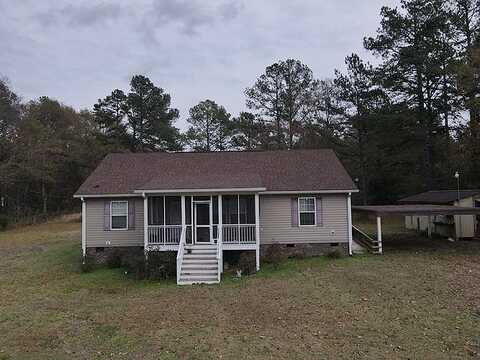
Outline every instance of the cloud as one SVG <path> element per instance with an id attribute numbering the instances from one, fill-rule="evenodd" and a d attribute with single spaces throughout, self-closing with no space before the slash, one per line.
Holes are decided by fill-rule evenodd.
<path id="1" fill-rule="evenodd" d="M 78 27 L 87 27 L 118 19 L 123 13 L 123 9 L 119 4 L 111 3 L 98 3 L 100 4 L 88 5 L 76 5 L 70 4 L 62 7 L 49 9 L 48 11 L 42 12 L 35 16 L 43 26 L 54 26 L 62 22 L 66 23 L 68 25 Z"/>
<path id="2" fill-rule="evenodd" d="M 200 0 L 178 0 L 176 1 L 155 1 L 153 4 L 153 11 L 147 15 L 153 22 L 149 22 L 153 28 L 163 26 L 167 24 L 175 24 L 179 27 L 181 32 L 189 36 L 193 36 L 197 34 L 200 28 L 215 24 L 219 18 L 225 20 L 229 20 L 237 17 L 243 8 L 243 3 L 238 0 L 204 1 Z"/>

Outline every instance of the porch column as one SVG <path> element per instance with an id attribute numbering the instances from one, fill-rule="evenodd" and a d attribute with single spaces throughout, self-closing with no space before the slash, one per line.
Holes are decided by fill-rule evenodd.
<path id="1" fill-rule="evenodd" d="M 181 218 L 182 228 L 182 232 L 186 231 L 186 216 L 185 199 L 185 195 L 182 195 L 181 198 Z"/>
<path id="2" fill-rule="evenodd" d="M 81 236 L 82 246 L 82 261 L 84 265 L 86 261 L 86 228 L 87 230 L 86 221 L 86 203 L 84 198 L 82 196 L 81 200 L 82 206 L 82 218 L 81 216 L 82 224 Z"/>
<path id="3" fill-rule="evenodd" d="M 144 205 L 144 250 L 145 256 L 147 259 L 148 255 L 148 199 L 145 193 L 143 193 Z"/>
<path id="4" fill-rule="evenodd" d="M 379 253 L 381 254 L 383 253 L 382 238 L 382 226 L 381 217 L 379 216 L 377 216 L 377 238 L 379 246 Z"/>
<path id="5" fill-rule="evenodd" d="M 259 199 L 259 195 L 257 192 L 255 195 L 255 224 L 256 244 L 256 270 L 259 271 L 260 269 L 260 215 L 259 210 L 260 212 Z"/>
<path id="6" fill-rule="evenodd" d="M 222 249 L 223 249 L 223 211 L 222 199 L 222 195 L 220 193 L 218 196 L 218 235 L 218 243 L 222 245 Z M 219 272 L 223 274 L 223 250 L 222 251 L 222 254 L 220 254 L 221 258 Z"/>

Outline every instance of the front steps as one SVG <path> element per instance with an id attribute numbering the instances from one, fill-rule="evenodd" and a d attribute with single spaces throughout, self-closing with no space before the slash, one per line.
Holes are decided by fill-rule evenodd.
<path id="1" fill-rule="evenodd" d="M 180 285 L 199 284 L 210 284 L 219 283 L 218 275 L 217 244 L 208 244 L 206 245 L 186 245 L 180 272 L 180 275 L 177 283 Z"/>

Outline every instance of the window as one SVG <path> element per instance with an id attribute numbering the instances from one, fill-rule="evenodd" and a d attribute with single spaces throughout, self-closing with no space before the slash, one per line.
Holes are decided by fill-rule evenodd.
<path id="1" fill-rule="evenodd" d="M 316 199 L 313 197 L 304 197 L 298 199 L 299 203 L 298 210 L 299 208 L 299 222 L 300 226 L 316 226 Z"/>
<path id="2" fill-rule="evenodd" d="M 111 230 L 124 230 L 128 229 L 128 201 L 112 201 L 110 205 L 111 209 Z"/>

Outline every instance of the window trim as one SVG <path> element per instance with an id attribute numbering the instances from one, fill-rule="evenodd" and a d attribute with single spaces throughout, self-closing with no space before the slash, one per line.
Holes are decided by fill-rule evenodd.
<path id="1" fill-rule="evenodd" d="M 316 227 L 317 225 L 317 201 L 316 197 L 310 196 L 305 196 L 303 197 L 298 197 L 297 202 L 298 212 L 297 210 L 298 220 L 298 226 L 301 227 Z M 314 210 L 312 211 L 301 211 L 300 202 L 302 200 L 311 200 L 309 199 L 313 199 L 314 203 Z M 314 215 L 314 223 L 312 224 L 302 224 L 301 221 L 301 213 L 313 213 Z"/>
<path id="2" fill-rule="evenodd" d="M 113 231 L 125 231 L 129 229 L 129 205 L 127 200 L 120 200 L 122 201 L 117 200 L 115 201 L 110 201 L 110 230 Z M 112 204 L 115 203 L 126 203 L 126 227 L 122 228 L 113 228 L 112 223 L 113 214 L 112 209 Z"/>

